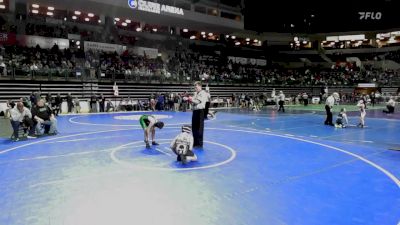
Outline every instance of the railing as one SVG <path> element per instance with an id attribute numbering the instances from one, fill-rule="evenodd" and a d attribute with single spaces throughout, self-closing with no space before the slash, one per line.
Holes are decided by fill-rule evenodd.
<path id="1" fill-rule="evenodd" d="M 221 76 L 217 76 L 213 79 L 203 79 L 197 75 L 180 73 L 163 74 L 159 72 L 155 73 L 133 72 L 129 73 L 125 73 L 121 71 L 114 70 L 90 69 L 77 68 L 73 69 L 49 69 L 33 70 L 26 68 L 13 68 L 7 70 L 7 77 L 0 73 L 0 79 L 7 80 L 37 80 L 60 81 L 79 81 L 110 82 L 141 83 L 191 83 L 195 81 L 201 80 L 206 83 L 212 84 L 231 85 L 250 85 L 290 87 L 321 86 L 347 86 L 351 87 L 356 85 L 359 83 L 371 83 L 371 81 L 367 79 L 354 81 L 347 84 L 339 83 L 336 84 L 302 83 L 298 80 L 276 81 L 269 82 L 268 77 L 246 75 L 238 76 L 231 78 L 224 78 Z M 389 79 L 388 84 L 382 84 L 382 86 L 399 86 L 399 82 L 400 78 Z"/>

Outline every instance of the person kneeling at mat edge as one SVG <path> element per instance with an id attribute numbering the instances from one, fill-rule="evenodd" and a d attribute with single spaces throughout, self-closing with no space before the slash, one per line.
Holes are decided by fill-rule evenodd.
<path id="1" fill-rule="evenodd" d="M 191 126 L 187 125 L 183 125 L 185 126 L 182 126 L 182 133 L 181 133 L 177 136 L 175 138 L 171 143 L 170 147 L 172 150 L 177 156 L 177 161 L 181 161 L 184 165 L 185 164 L 192 161 L 197 161 L 197 156 L 194 154 L 193 149 L 194 139 L 192 133 Z"/>
<path id="2" fill-rule="evenodd" d="M 348 124 L 348 119 L 347 115 L 346 110 L 345 108 L 342 108 L 337 118 L 335 125 L 336 128 L 346 128 Z"/>
<path id="3" fill-rule="evenodd" d="M 154 116 L 150 115 L 142 115 L 139 120 L 140 124 L 144 131 L 144 141 L 146 145 L 146 148 L 150 148 L 149 139 L 151 133 L 152 145 L 159 145 L 159 144 L 155 142 L 155 127 L 161 129 L 164 127 L 164 123 L 160 121 L 157 120 Z"/>

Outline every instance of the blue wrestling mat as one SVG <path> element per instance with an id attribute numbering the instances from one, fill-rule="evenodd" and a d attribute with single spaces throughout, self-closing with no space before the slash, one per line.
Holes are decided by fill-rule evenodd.
<path id="1" fill-rule="evenodd" d="M 142 131 L 138 121 L 141 113 L 129 113 L 58 116 L 60 135 L 18 142 L 0 139 L 0 225 L 190 225 L 243 225 L 282 225 L 286 224 L 301 225 L 327 224 L 398 225 L 400 220 L 400 152 L 388 151 L 390 147 L 399 146 L 400 121 L 395 119 L 367 118 L 367 128 L 361 129 L 354 127 L 337 129 L 323 125 L 324 115 L 310 112 L 293 112 L 289 110 L 283 115 L 274 111 L 250 112 L 246 110 L 234 110 L 218 112 L 216 119 L 206 121 L 204 149 L 195 149 L 199 161 L 184 165 L 176 162 L 176 157 L 169 147 L 170 142 L 180 131 L 180 125 L 191 123 L 191 112 L 158 112 L 152 113 L 167 125 L 155 134 L 160 145 L 145 150 Z M 352 116 L 349 123 L 356 124 L 358 119 Z"/>

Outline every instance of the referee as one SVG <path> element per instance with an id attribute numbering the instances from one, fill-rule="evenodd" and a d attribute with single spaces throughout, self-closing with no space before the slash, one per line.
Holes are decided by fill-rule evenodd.
<path id="1" fill-rule="evenodd" d="M 207 93 L 203 90 L 202 89 L 202 85 L 201 83 L 197 81 L 194 85 L 195 87 L 195 91 L 194 95 L 192 99 L 193 106 L 192 123 L 192 129 L 194 140 L 194 147 L 200 148 L 203 147 L 203 141 L 204 125 L 205 109 L 205 105 L 207 101 Z"/>

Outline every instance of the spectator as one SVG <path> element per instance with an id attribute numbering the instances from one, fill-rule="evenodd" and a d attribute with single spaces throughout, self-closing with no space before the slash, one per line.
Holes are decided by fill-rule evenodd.
<path id="1" fill-rule="evenodd" d="M 19 141 L 19 129 L 22 125 L 23 126 L 29 129 L 29 133 L 27 137 L 30 138 L 36 138 L 35 133 L 34 124 L 32 120 L 32 115 L 28 108 L 24 107 L 23 103 L 22 102 L 18 102 L 16 106 L 12 109 L 11 110 L 11 122 L 13 129 L 13 136 L 15 141 Z"/>
<path id="2" fill-rule="evenodd" d="M 74 107 L 73 101 L 73 97 L 72 99 L 71 93 L 68 93 L 66 100 L 67 100 L 68 112 L 68 113 L 72 113 L 73 105 Z"/>
<path id="3" fill-rule="evenodd" d="M 387 110 L 383 110 L 384 113 L 390 114 L 394 113 L 395 108 L 395 104 L 396 104 L 393 98 L 394 97 L 390 97 L 389 101 L 388 101 L 386 106 L 387 108 Z"/>
<path id="4" fill-rule="evenodd" d="M 80 113 L 81 108 L 80 105 L 80 101 L 76 96 L 73 102 L 74 104 L 75 113 Z"/>
<path id="5" fill-rule="evenodd" d="M 100 112 L 104 112 L 106 100 L 104 96 L 103 95 L 103 94 L 100 95 L 99 104 L 100 108 Z"/>
<path id="6" fill-rule="evenodd" d="M 107 101 L 106 111 L 109 112 L 111 112 L 115 110 L 114 106 L 110 99 Z"/>
<path id="7" fill-rule="evenodd" d="M 58 116 L 59 113 L 62 113 L 62 99 L 60 94 L 59 92 L 55 98 L 55 102 L 54 111 L 55 116 Z"/>
<path id="8" fill-rule="evenodd" d="M 32 116 L 36 124 L 36 133 L 37 135 L 41 135 L 43 134 L 42 130 L 42 126 L 44 126 L 44 131 L 45 135 L 47 133 L 51 135 L 57 134 L 57 121 L 53 113 L 48 106 L 46 106 L 43 99 L 40 99 L 37 103 L 33 108 L 31 112 L 32 112 Z"/>

